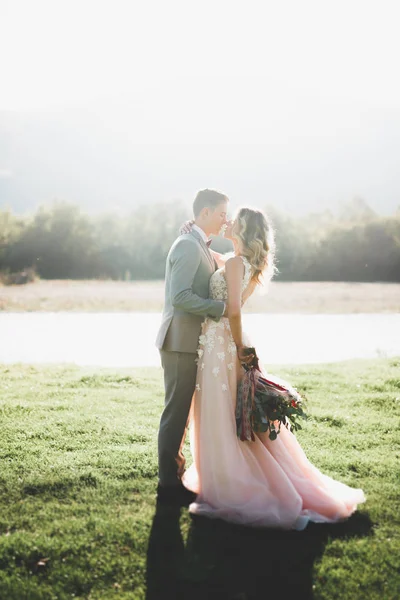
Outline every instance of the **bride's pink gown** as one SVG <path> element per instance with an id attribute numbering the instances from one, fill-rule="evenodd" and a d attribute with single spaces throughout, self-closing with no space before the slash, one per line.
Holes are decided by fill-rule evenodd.
<path id="1" fill-rule="evenodd" d="M 241 368 L 237 360 L 236 348 L 227 318 L 221 318 L 219 322 L 207 318 L 203 324 L 199 342 L 197 382 L 190 417 L 190 441 L 193 463 L 183 476 L 184 485 L 197 493 L 196 502 L 191 504 L 189 510 L 194 513 L 247 525 L 289 529 L 303 529 L 310 520 L 316 522 L 335 522 L 349 517 L 365 499 L 363 490 L 350 487 L 323 474 L 310 463 L 294 435 L 283 426 L 276 440 L 270 441 L 267 434 L 257 434 L 255 441 L 240 441 L 236 434 L 235 406 L 238 375 Z M 223 269 L 218 269 L 210 280 L 210 296 L 216 299 L 227 299 L 227 288 Z M 250 280 L 251 268 L 247 260 L 243 257 L 244 271 L 242 290 L 244 296 Z"/>

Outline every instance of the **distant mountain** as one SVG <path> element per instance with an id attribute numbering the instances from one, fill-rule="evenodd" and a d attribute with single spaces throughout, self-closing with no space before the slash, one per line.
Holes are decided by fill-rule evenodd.
<path id="1" fill-rule="evenodd" d="M 333 208 L 357 196 L 363 198 L 377 212 L 387 214 L 394 212 L 400 204 L 400 170 L 397 165 L 400 154 L 400 127 L 389 128 L 378 122 L 371 129 L 346 131 L 332 128 L 329 135 L 317 135 L 312 129 L 307 136 L 307 125 L 299 134 L 281 124 L 274 129 L 267 124 L 251 143 L 235 129 L 228 136 L 229 122 L 220 135 L 200 136 L 199 129 L 194 128 L 191 142 L 190 120 L 186 136 L 174 135 L 175 122 L 165 113 L 160 114 L 155 103 L 142 113 L 136 108 L 133 117 L 126 106 L 121 112 L 104 112 L 85 109 L 46 113 L 0 112 L 0 208 L 9 207 L 17 213 L 34 210 L 38 205 L 60 199 L 79 204 L 86 211 L 97 212 L 115 209 L 124 212 L 136 206 L 179 198 L 190 203 L 198 189 L 212 187 L 222 190 L 232 199 L 232 205 L 246 203 L 262 206 L 271 204 L 297 214 Z"/>

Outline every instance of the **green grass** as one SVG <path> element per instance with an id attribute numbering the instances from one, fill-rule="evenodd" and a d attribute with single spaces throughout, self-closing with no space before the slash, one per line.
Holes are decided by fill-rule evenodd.
<path id="1" fill-rule="evenodd" d="M 400 497 L 399 474 L 400 442 L 400 359 L 380 359 L 330 365 L 275 368 L 273 372 L 286 378 L 307 395 L 310 418 L 297 436 L 311 461 L 324 472 L 352 486 L 364 488 L 368 500 L 353 517 L 342 525 L 311 525 L 303 532 L 278 532 L 245 528 L 189 516 L 188 510 L 156 509 L 157 454 L 156 443 L 158 423 L 163 401 L 162 375 L 160 369 L 97 370 L 74 367 L 0 366 L 0 458 L 0 598 L 6 600 L 78 599 L 207 598 L 252 600 L 287 591 L 293 599 L 306 597 L 310 590 L 319 599 L 395 599 L 400 597 Z"/>

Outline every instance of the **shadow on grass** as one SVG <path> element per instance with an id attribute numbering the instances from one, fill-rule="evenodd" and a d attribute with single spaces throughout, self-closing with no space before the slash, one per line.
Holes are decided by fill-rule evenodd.
<path id="1" fill-rule="evenodd" d="M 223 521 L 192 516 L 188 539 L 185 547 L 180 528 L 180 508 L 158 506 L 154 516 L 149 541 L 147 557 L 147 591 L 146 600 L 161 600 L 168 598 L 191 600 L 261 600 L 279 593 L 280 597 L 291 597 L 300 600 L 312 599 L 313 571 L 314 563 L 322 555 L 328 538 L 346 538 L 367 536 L 372 534 L 372 523 L 367 515 L 356 513 L 345 522 L 333 524 L 309 524 L 303 532 L 252 528 L 230 524 Z"/>

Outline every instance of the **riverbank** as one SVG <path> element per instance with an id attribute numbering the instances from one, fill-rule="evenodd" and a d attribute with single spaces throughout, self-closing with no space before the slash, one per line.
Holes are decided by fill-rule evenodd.
<path id="1" fill-rule="evenodd" d="M 157 312 L 162 311 L 164 291 L 164 281 L 144 281 L 130 282 L 110 281 L 40 280 L 26 285 L 0 286 L 0 311 L 24 312 L 29 311 L 57 312 L 62 311 L 87 312 L 134 312 L 138 311 Z M 267 294 L 256 293 L 246 304 L 245 312 L 260 313 L 264 312 L 273 313 L 338 314 L 400 312 L 400 284 L 328 282 L 272 282 Z"/>

